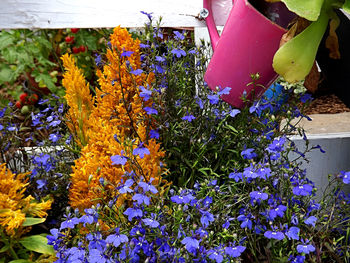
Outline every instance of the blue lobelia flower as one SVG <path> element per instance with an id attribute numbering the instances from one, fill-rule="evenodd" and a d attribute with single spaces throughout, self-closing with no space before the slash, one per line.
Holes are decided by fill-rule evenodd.
<path id="1" fill-rule="evenodd" d="M 103 252 L 98 249 L 91 249 L 89 252 L 88 262 L 91 263 L 103 263 L 107 262 L 107 259 Z"/>
<path id="2" fill-rule="evenodd" d="M 141 187 L 142 187 L 143 190 L 146 194 L 146 192 L 150 192 L 154 194 L 158 193 L 158 189 L 157 191 L 156 187 L 149 183 L 144 182 L 140 182 L 138 185 Z"/>
<path id="3" fill-rule="evenodd" d="M 72 218 L 69 213 L 68 215 L 64 215 L 65 218 L 66 216 L 66 220 L 61 223 L 60 229 L 62 230 L 68 228 L 73 229 L 75 226 L 76 225 L 80 223 L 80 220 L 76 217 L 74 217 Z"/>
<path id="4" fill-rule="evenodd" d="M 155 57 L 156 61 L 161 63 L 166 61 L 166 59 L 165 58 L 160 56 L 157 56 Z"/>
<path id="5" fill-rule="evenodd" d="M 125 51 L 121 53 L 121 56 L 124 57 L 129 57 L 135 52 L 133 51 Z"/>
<path id="6" fill-rule="evenodd" d="M 190 202 L 190 201 L 194 199 L 194 198 L 190 193 L 189 195 L 183 196 L 176 195 L 171 197 L 171 201 L 178 204 L 186 204 Z"/>
<path id="7" fill-rule="evenodd" d="M 47 184 L 47 180 L 43 179 L 40 179 L 36 181 L 37 185 L 38 185 L 37 188 L 37 189 L 41 190 L 39 189 L 45 189 Z"/>
<path id="8" fill-rule="evenodd" d="M 199 241 L 196 239 L 192 237 L 186 237 L 180 242 L 185 245 L 186 250 L 191 253 L 195 253 L 196 251 L 199 247 Z"/>
<path id="9" fill-rule="evenodd" d="M 315 247 L 312 245 L 307 243 L 307 242 L 302 244 L 301 244 L 297 246 L 297 249 L 298 253 L 302 253 L 309 254 L 310 252 L 314 252 L 315 251 Z"/>
<path id="10" fill-rule="evenodd" d="M 297 195 L 298 196 L 308 196 L 312 194 L 313 187 L 312 186 L 308 184 L 303 184 L 305 185 L 300 185 L 293 188 L 293 194 Z"/>
<path id="11" fill-rule="evenodd" d="M 142 205 L 143 203 L 147 206 L 150 205 L 150 198 L 147 196 L 143 194 L 138 193 L 136 194 L 132 197 L 132 200 L 136 201 L 138 205 Z"/>
<path id="12" fill-rule="evenodd" d="M 228 95 L 230 92 L 231 88 L 229 87 L 225 87 L 225 88 L 217 92 L 217 93 L 219 96 L 224 95 Z"/>
<path id="13" fill-rule="evenodd" d="M 231 117 L 234 117 L 240 113 L 241 111 L 237 109 L 234 109 L 230 111 L 229 114 Z"/>
<path id="14" fill-rule="evenodd" d="M 133 190 L 129 188 L 133 185 L 134 181 L 132 179 L 128 179 L 119 189 L 119 193 L 123 194 L 128 193 L 134 192 L 133 191 Z"/>
<path id="15" fill-rule="evenodd" d="M 123 243 L 127 243 L 129 241 L 128 237 L 124 234 L 120 234 L 119 232 L 119 228 L 116 228 L 116 234 L 112 234 L 108 236 L 107 235 L 106 241 L 108 244 L 112 244 L 116 247 Z"/>
<path id="16" fill-rule="evenodd" d="M 209 258 L 210 259 L 218 263 L 221 263 L 223 260 L 223 256 L 220 252 L 213 249 L 209 250 L 207 253 L 210 255 L 208 256 Z"/>
<path id="17" fill-rule="evenodd" d="M 149 149 L 145 147 L 139 146 L 133 150 L 133 155 L 139 155 L 140 158 L 143 159 L 145 155 L 149 155 L 150 153 Z"/>
<path id="18" fill-rule="evenodd" d="M 52 247 L 56 250 L 58 250 L 59 245 L 62 241 L 62 239 L 59 239 L 64 236 L 64 235 L 59 232 L 58 229 L 54 228 L 52 229 L 50 229 L 50 231 L 51 235 L 47 235 L 48 244 L 54 246 Z"/>
<path id="19" fill-rule="evenodd" d="M 344 184 L 349 184 L 350 182 L 350 172 L 346 172 L 342 171 L 340 173 L 340 177 L 342 180 Z"/>
<path id="20" fill-rule="evenodd" d="M 131 221 L 135 217 L 142 217 L 143 215 L 143 213 L 141 209 L 135 208 L 127 208 L 125 212 L 123 214 L 128 216 L 128 220 Z"/>
<path id="21" fill-rule="evenodd" d="M 204 228 L 208 227 L 210 223 L 214 221 L 214 215 L 207 211 L 205 211 L 201 213 L 202 215 L 200 219 L 200 221 L 202 224 Z"/>
<path id="22" fill-rule="evenodd" d="M 278 216 L 282 218 L 283 218 L 284 214 L 284 213 L 287 209 L 287 207 L 283 205 L 278 205 L 277 207 L 269 210 L 269 218 L 270 216 L 271 220 L 273 220 Z"/>
<path id="23" fill-rule="evenodd" d="M 253 148 L 249 148 L 241 152 L 242 157 L 245 159 L 252 159 L 258 156 L 257 155 L 256 153 L 255 153 Z"/>
<path id="24" fill-rule="evenodd" d="M 270 231 L 266 231 L 264 234 L 265 237 L 269 239 L 283 240 L 285 236 L 283 233 L 284 232 L 276 231 L 272 231 L 268 230 Z"/>
<path id="25" fill-rule="evenodd" d="M 180 40 L 184 40 L 185 38 L 185 36 L 179 32 L 177 31 L 172 32 L 175 34 L 175 39 Z"/>
<path id="26" fill-rule="evenodd" d="M 250 196 L 252 200 L 267 200 L 268 198 L 268 194 L 263 192 L 258 191 L 254 191 L 250 193 Z"/>
<path id="27" fill-rule="evenodd" d="M 190 122 L 195 119 L 197 118 L 192 115 L 188 115 L 183 117 L 182 116 L 182 120 L 186 120 L 186 121 Z"/>
<path id="28" fill-rule="evenodd" d="M 239 215 L 237 218 L 237 220 L 242 222 L 240 226 L 242 228 L 246 228 L 246 227 L 251 230 L 252 228 L 252 222 L 249 217 L 248 217 L 244 215 Z"/>
<path id="29" fill-rule="evenodd" d="M 158 114 L 158 111 L 156 109 L 149 107 L 144 107 L 143 109 L 145 110 L 148 115 L 154 114 Z"/>
<path id="30" fill-rule="evenodd" d="M 152 95 L 152 91 L 145 88 L 146 87 L 140 86 L 139 85 L 140 90 L 141 88 L 140 97 L 142 97 L 144 101 L 148 101 L 151 97 Z"/>
<path id="31" fill-rule="evenodd" d="M 290 239 L 299 240 L 299 236 L 300 230 L 298 227 L 293 226 L 291 227 L 290 227 L 286 233 L 286 236 Z"/>
<path id="32" fill-rule="evenodd" d="M 127 157 L 126 157 L 122 155 L 113 155 L 115 156 L 111 156 L 110 158 L 112 162 L 112 165 L 125 165 L 127 161 Z"/>
<path id="33" fill-rule="evenodd" d="M 130 73 L 136 76 L 140 75 L 144 72 L 143 71 L 142 69 L 138 69 L 130 71 Z"/>
<path id="34" fill-rule="evenodd" d="M 233 179 L 237 182 L 241 180 L 242 180 L 243 176 L 243 174 L 241 172 L 237 173 L 238 172 L 233 172 L 229 174 L 229 178 L 232 179 Z"/>
<path id="35" fill-rule="evenodd" d="M 153 12 L 149 13 L 148 13 L 144 11 L 141 11 L 139 12 L 147 16 L 149 20 L 152 20 L 152 16 Z"/>
<path id="36" fill-rule="evenodd" d="M 315 224 L 317 220 L 317 217 L 313 216 L 312 216 L 308 217 L 308 218 L 304 220 L 304 223 L 308 225 L 313 225 L 311 226 L 315 227 Z"/>
<path id="37" fill-rule="evenodd" d="M 209 100 L 210 104 L 215 105 L 219 102 L 219 98 L 218 95 L 207 95 L 207 97 Z"/>
<path id="38" fill-rule="evenodd" d="M 153 219 L 149 218 L 144 218 L 146 219 L 142 219 L 142 220 L 146 226 L 148 226 L 152 228 L 156 228 L 160 225 L 159 222 Z"/>
<path id="39" fill-rule="evenodd" d="M 182 56 L 186 56 L 186 52 L 184 50 L 180 49 L 174 49 L 170 52 L 173 54 L 178 58 L 180 58 Z"/>
<path id="40" fill-rule="evenodd" d="M 243 252 L 245 251 L 246 247 L 242 246 L 238 245 L 240 246 L 228 247 L 226 247 L 225 250 L 226 255 L 227 255 L 234 258 L 239 257 L 240 257 Z"/>
<path id="41" fill-rule="evenodd" d="M 150 133 L 149 133 L 151 140 L 152 138 L 159 139 L 160 135 L 159 135 L 158 131 L 154 130 L 150 130 Z"/>

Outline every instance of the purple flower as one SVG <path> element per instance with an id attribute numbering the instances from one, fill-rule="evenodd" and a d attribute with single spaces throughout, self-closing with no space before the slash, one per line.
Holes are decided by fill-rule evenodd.
<path id="1" fill-rule="evenodd" d="M 38 184 L 37 189 L 45 189 L 47 184 L 47 180 L 43 179 L 40 179 L 35 182 Z"/>
<path id="2" fill-rule="evenodd" d="M 143 189 L 145 193 L 150 191 L 150 192 L 154 194 L 158 193 L 158 189 L 157 191 L 156 187 L 149 183 L 142 182 L 141 181 L 138 185 L 143 188 Z"/>
<path id="3" fill-rule="evenodd" d="M 271 220 L 273 220 L 278 216 L 282 218 L 284 215 L 284 213 L 287 209 L 287 207 L 283 205 L 279 205 L 279 206 L 273 209 L 270 209 L 269 212 L 269 218 L 270 216 Z"/>
<path id="4" fill-rule="evenodd" d="M 229 178 L 232 179 L 233 179 L 237 182 L 241 180 L 242 180 L 243 176 L 243 174 L 241 173 L 237 173 L 233 172 L 229 174 Z"/>
<path id="5" fill-rule="evenodd" d="M 133 151 L 133 155 L 139 155 L 140 158 L 143 159 L 145 155 L 149 155 L 150 154 L 150 150 L 149 152 L 148 148 L 139 146 L 140 147 L 135 148 Z"/>
<path id="6" fill-rule="evenodd" d="M 112 244 L 116 247 L 118 247 L 120 244 L 128 242 L 129 240 L 127 236 L 123 234 L 119 234 L 119 228 L 116 229 L 116 234 L 112 234 L 108 236 L 107 235 L 106 241 L 107 243 Z"/>
<path id="7" fill-rule="evenodd" d="M 250 196 L 252 200 L 267 200 L 268 198 L 268 194 L 263 192 L 258 191 L 254 191 L 250 193 Z"/>
<path id="8" fill-rule="evenodd" d="M 183 35 L 179 32 L 177 31 L 172 32 L 175 34 L 175 39 L 180 40 L 184 40 L 185 39 L 184 35 Z"/>
<path id="9" fill-rule="evenodd" d="M 151 97 L 152 95 L 152 91 L 147 89 L 142 86 L 139 86 L 140 90 L 141 88 L 140 97 L 142 97 L 144 101 L 148 101 Z"/>
<path id="10" fill-rule="evenodd" d="M 182 116 L 182 120 L 186 120 L 186 121 L 190 122 L 195 119 L 197 119 L 192 115 L 188 115 L 183 117 Z"/>
<path id="11" fill-rule="evenodd" d="M 147 44 L 140 43 L 139 47 L 140 45 L 140 48 L 148 48 L 151 46 Z"/>
<path id="12" fill-rule="evenodd" d="M 95 54 L 95 63 L 97 67 L 99 67 L 103 65 L 102 60 L 102 59 L 101 55 L 97 54 Z"/>
<path id="13" fill-rule="evenodd" d="M 301 244 L 297 246 L 297 249 L 298 253 L 302 253 L 309 254 L 310 252 L 314 252 L 315 251 L 315 247 L 314 246 L 310 244 L 304 243 L 305 244 Z"/>
<path id="14" fill-rule="evenodd" d="M 209 101 L 212 105 L 216 105 L 219 101 L 219 99 L 218 95 L 207 95 L 207 97 L 209 100 Z"/>
<path id="15" fill-rule="evenodd" d="M 66 218 L 66 220 L 61 223 L 61 225 L 60 229 L 62 230 L 68 228 L 73 229 L 75 226 L 76 225 L 80 223 L 80 220 L 76 217 L 71 218 L 69 213 L 69 215 L 65 216 Z"/>
<path id="16" fill-rule="evenodd" d="M 237 109 L 233 109 L 233 110 L 229 112 L 229 115 L 232 117 L 234 117 L 240 113 L 241 111 Z"/>
<path id="17" fill-rule="evenodd" d="M 166 59 L 165 58 L 160 56 L 157 56 L 155 57 L 156 61 L 157 61 L 161 63 L 166 61 Z"/>
<path id="18" fill-rule="evenodd" d="M 209 259 L 213 260 L 218 263 L 221 263 L 223 260 L 223 256 L 218 252 L 220 251 L 216 251 L 212 249 L 207 252 L 209 254 L 208 258 L 209 256 Z"/>
<path id="19" fill-rule="evenodd" d="M 121 56 L 124 57 L 129 57 L 135 52 L 133 51 L 125 51 L 123 52 L 122 52 Z"/>
<path id="20" fill-rule="evenodd" d="M 229 87 L 225 87 L 225 88 L 218 92 L 217 93 L 219 96 L 224 95 L 228 95 L 230 92 L 231 88 Z"/>
<path id="21" fill-rule="evenodd" d="M 47 235 L 48 244 L 53 246 L 54 249 L 57 250 L 59 245 L 62 241 L 63 240 L 59 238 L 63 236 L 58 230 L 59 229 L 54 228 L 52 229 L 50 229 L 50 231 L 51 235 Z"/>
<path id="22" fill-rule="evenodd" d="M 143 71 L 142 69 L 138 69 L 130 71 L 130 73 L 136 76 L 141 75 Z"/>
<path id="23" fill-rule="evenodd" d="M 293 226 L 291 227 L 290 227 L 286 233 L 286 236 L 290 239 L 299 240 L 299 236 L 300 230 L 298 227 Z"/>
<path id="24" fill-rule="evenodd" d="M 251 230 L 252 228 L 252 221 L 249 219 L 250 218 L 244 215 L 239 215 L 237 218 L 237 220 L 242 222 L 240 226 L 242 228 L 246 228 L 246 227 Z"/>
<path id="25" fill-rule="evenodd" d="M 191 253 L 194 253 L 199 247 L 199 241 L 197 239 L 190 237 L 186 237 L 180 242 L 185 245 L 187 251 Z"/>
<path id="26" fill-rule="evenodd" d="M 112 165 L 125 165 L 127 161 L 127 157 L 120 155 L 113 155 L 115 156 L 111 156 L 110 158 L 112 162 Z"/>
<path id="27" fill-rule="evenodd" d="M 128 179 L 124 184 L 119 190 L 119 193 L 123 194 L 128 193 L 134 192 L 133 191 L 133 190 L 129 188 L 133 185 L 134 181 L 132 179 Z"/>
<path id="28" fill-rule="evenodd" d="M 176 195 L 171 197 L 171 201 L 178 204 L 186 204 L 190 202 L 190 201 L 194 199 L 194 197 L 193 196 L 189 194 L 190 195 L 182 196 Z"/>
<path id="29" fill-rule="evenodd" d="M 150 206 L 150 198 L 147 196 L 143 194 L 138 194 L 140 193 L 136 194 L 132 197 L 132 200 L 137 201 L 137 204 L 140 205 L 143 203 L 148 206 L 149 204 Z"/>
<path id="30" fill-rule="evenodd" d="M 307 93 L 303 95 L 300 99 L 301 102 L 306 103 L 308 101 L 314 100 L 313 99 L 311 94 L 307 94 Z"/>
<path id="31" fill-rule="evenodd" d="M 142 220 L 146 226 L 148 226 L 152 228 L 157 228 L 159 226 L 159 222 L 153 219 L 149 218 L 144 218 L 146 219 L 142 219 Z"/>
<path id="32" fill-rule="evenodd" d="M 317 218 L 315 216 L 312 216 L 308 217 L 308 218 L 304 220 L 304 223 L 308 225 L 313 225 L 311 226 L 315 227 L 315 222 L 316 224 Z"/>
<path id="33" fill-rule="evenodd" d="M 149 13 L 148 13 L 144 11 L 141 11 L 139 12 L 147 16 L 149 20 L 152 20 L 152 16 L 153 12 Z"/>
<path id="34" fill-rule="evenodd" d="M 228 256 L 233 257 L 233 258 L 240 257 L 243 252 L 245 251 L 246 247 L 242 246 L 238 245 L 240 246 L 231 247 L 227 247 L 225 248 L 225 252 Z"/>
<path id="35" fill-rule="evenodd" d="M 256 153 L 255 153 L 253 148 L 249 148 L 241 152 L 241 156 L 242 155 L 244 159 L 252 159 L 258 156 L 257 155 Z"/>
<path id="36" fill-rule="evenodd" d="M 273 142 L 267 147 L 267 150 L 270 152 L 279 152 L 283 151 L 286 140 L 285 136 L 280 138 L 275 138 Z"/>
<path id="37" fill-rule="evenodd" d="M 40 156 L 35 157 L 34 160 L 37 164 L 40 164 L 44 166 L 47 165 L 48 162 L 50 158 L 50 155 L 46 154 L 42 154 L 41 152 Z"/>
<path id="38" fill-rule="evenodd" d="M 186 52 L 184 50 L 180 49 L 174 49 L 170 52 L 175 55 L 176 55 L 176 57 L 180 58 L 182 56 L 186 56 Z"/>
<path id="39" fill-rule="evenodd" d="M 283 240 L 285 236 L 283 233 L 284 232 L 276 231 L 266 231 L 264 234 L 265 237 L 269 239 Z"/>
<path id="40" fill-rule="evenodd" d="M 159 134 L 156 130 L 150 130 L 150 134 L 149 132 L 150 138 L 152 138 L 159 139 L 160 135 Z"/>
<path id="41" fill-rule="evenodd" d="M 98 249 L 91 249 L 89 252 L 88 262 L 91 263 L 105 263 L 107 260 L 105 256 L 104 257 L 103 252 Z"/>
<path id="42" fill-rule="evenodd" d="M 210 222 L 213 222 L 214 221 L 214 217 L 210 212 L 207 211 L 203 212 L 200 220 L 200 221 L 205 228 L 209 226 Z"/>
<path id="43" fill-rule="evenodd" d="M 350 172 L 346 172 L 342 171 L 340 173 L 340 177 L 342 180 L 344 184 L 349 184 L 350 182 Z"/>
<path id="44" fill-rule="evenodd" d="M 146 112 L 148 115 L 154 114 L 158 114 L 158 111 L 155 109 L 150 107 L 146 107 L 144 108 L 143 108 Z"/>
<path id="45" fill-rule="evenodd" d="M 59 140 L 61 136 L 57 133 L 55 134 L 50 134 L 49 136 L 49 140 L 50 140 L 54 143 L 58 141 Z"/>
<path id="46" fill-rule="evenodd" d="M 203 101 L 198 97 L 196 97 L 196 102 L 200 108 L 201 109 L 205 108 L 204 107 Z"/>
<path id="47" fill-rule="evenodd" d="M 0 124 L 0 131 L 3 130 L 4 126 Z"/>
<path id="48" fill-rule="evenodd" d="M 306 196 L 311 195 L 313 188 L 312 186 L 308 184 L 303 184 L 305 185 L 300 185 L 293 188 L 293 194 L 302 196 Z"/>
<path id="49" fill-rule="evenodd" d="M 141 209 L 135 208 L 127 208 L 125 212 L 123 214 L 128 216 L 128 220 L 131 221 L 135 217 L 142 217 L 143 215 L 143 213 Z"/>

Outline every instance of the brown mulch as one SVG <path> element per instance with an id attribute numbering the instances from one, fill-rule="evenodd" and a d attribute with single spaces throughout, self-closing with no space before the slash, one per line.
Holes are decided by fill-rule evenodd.
<path id="1" fill-rule="evenodd" d="M 328 95 L 325 95 L 317 98 L 312 101 L 310 106 L 307 108 L 305 113 L 308 115 L 313 114 L 333 114 L 345 112 L 350 112 L 350 108 L 345 105 L 336 95 L 332 94 Z"/>

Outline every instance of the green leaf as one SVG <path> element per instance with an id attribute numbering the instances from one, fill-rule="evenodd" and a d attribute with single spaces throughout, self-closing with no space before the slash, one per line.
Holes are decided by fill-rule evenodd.
<path id="1" fill-rule="evenodd" d="M 11 64 L 15 64 L 17 59 L 17 53 L 15 49 L 13 48 L 7 48 L 3 50 L 3 56 L 6 61 Z"/>
<path id="2" fill-rule="evenodd" d="M 5 67 L 0 70 L 0 82 L 12 82 L 13 80 L 12 75 L 13 77 L 13 71 L 9 68 Z"/>
<path id="3" fill-rule="evenodd" d="M 273 69 L 279 74 L 288 82 L 293 83 L 304 79 L 309 73 L 313 65 L 319 45 L 327 27 L 329 18 L 325 12 L 322 12 L 319 19 L 315 22 L 314 22 L 302 32 L 279 48 L 274 57 L 273 62 Z"/>
<path id="4" fill-rule="evenodd" d="M 312 21 L 316 21 L 319 17 L 324 0 L 282 0 L 290 11 L 291 11 L 302 17 L 306 18 L 308 20 Z"/>
<path id="5" fill-rule="evenodd" d="M 44 218 L 40 218 L 26 217 L 24 223 L 21 225 L 25 227 L 26 226 L 31 226 L 37 224 L 43 223 L 46 219 Z"/>
<path id="6" fill-rule="evenodd" d="M 12 45 L 14 41 L 14 37 L 12 35 L 5 31 L 4 31 L 0 33 L 0 50 L 4 49 L 6 47 Z"/>
<path id="7" fill-rule="evenodd" d="M 350 14 L 350 0 L 345 0 L 345 2 L 342 7 L 342 9 L 346 12 Z"/>
<path id="8" fill-rule="evenodd" d="M 19 242 L 27 249 L 35 252 L 52 255 L 55 255 L 55 251 L 54 251 L 53 247 L 47 244 L 47 238 L 39 235 L 32 235 L 34 236 L 30 236 L 22 238 Z"/>
<path id="9" fill-rule="evenodd" d="M 3 246 L 0 250 L 0 253 L 6 252 L 10 247 L 9 245 L 7 245 Z"/>

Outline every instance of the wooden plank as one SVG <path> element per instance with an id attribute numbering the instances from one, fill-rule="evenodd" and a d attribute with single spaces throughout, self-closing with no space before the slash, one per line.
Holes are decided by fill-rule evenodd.
<path id="1" fill-rule="evenodd" d="M 0 0 L 0 28 L 6 29 L 28 28 L 30 29 L 39 28 L 105 28 L 114 27 L 120 25 L 123 27 L 142 27 L 149 19 L 139 11 L 152 12 L 155 18 L 163 16 L 162 26 L 167 27 L 190 27 L 205 26 L 205 22 L 198 19 L 198 15 L 202 7 L 202 0 L 127 0 L 125 1 L 119 0 L 20 0 Z"/>

